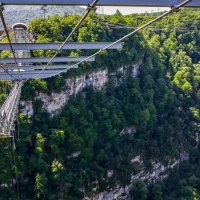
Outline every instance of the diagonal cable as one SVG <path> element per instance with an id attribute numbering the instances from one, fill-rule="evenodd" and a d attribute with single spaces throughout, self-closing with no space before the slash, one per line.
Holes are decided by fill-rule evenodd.
<path id="1" fill-rule="evenodd" d="M 12 80 L 14 76 L 8 72 L 9 71 L 5 68 L 3 67 L 5 66 L 1 65 L 0 66 L 11 78 Z M 1 16 L 3 16 L 2 10 L 2 8 L 0 8 L 0 14 L 2 14 Z M 3 17 L 4 23 L 5 21 Z M 16 77 L 15 79 L 17 79 Z M 2 22 L 3 22 L 3 21 L 2 20 Z M 7 30 L 7 29 L 6 28 L 6 30 Z M 7 36 L 7 33 L 6 34 Z M 8 33 L 8 35 L 9 35 L 9 34 Z"/>
<path id="2" fill-rule="evenodd" d="M 194 29 L 192 25 L 191 27 L 193 28 L 187 29 L 184 27 L 181 29 L 180 28 L 175 26 L 176 27 L 172 27 L 174 28 L 170 30 L 164 30 L 165 26 L 161 27 L 155 26 L 151 26 L 147 28 L 147 30 L 154 31 L 158 31 L 173 32 L 173 31 L 180 32 L 199 32 L 200 30 L 200 29 Z M 114 29 L 135 29 L 139 27 L 137 26 L 126 26 L 125 24 L 117 23 L 116 24 L 105 21 L 103 22 L 99 20 L 93 19 L 91 19 L 91 21 L 99 23 L 105 26 L 109 26 L 109 28 Z M 177 30 L 172 30 L 174 29 L 179 29 Z"/>
<path id="3" fill-rule="evenodd" d="M 52 57 L 43 69 L 44 70 L 39 71 L 41 72 L 39 73 L 33 78 L 37 78 L 50 64 L 55 58 L 58 54 L 63 48 L 73 34 L 77 31 L 79 27 L 89 14 L 90 12 L 96 8 L 96 4 L 97 4 L 99 0 L 94 0 L 94 2 L 92 4 L 88 5 L 86 13 L 85 13 L 77 24 L 73 29 L 71 32 L 60 47 L 56 52 L 53 57 Z"/>
<path id="4" fill-rule="evenodd" d="M 3 13 L 2 9 L 3 10 L 2 6 L 0 9 L 0 15 L 4 28 L 4 29 L 6 33 L 6 34 L 10 47 L 12 53 L 15 61 L 15 63 L 18 69 L 18 71 L 21 77 L 22 79 L 22 77 L 19 67 L 16 57 L 15 52 L 13 48 L 11 40 L 9 34 L 6 24 Z"/>
<path id="5" fill-rule="evenodd" d="M 175 11 L 179 11 L 179 7 L 180 8 L 192 1 L 193 0 L 185 0 L 185 1 L 175 6 L 171 7 L 172 8 L 168 11 L 159 16 L 145 24 L 133 31 L 116 41 L 105 47 L 106 48 L 101 49 L 95 53 L 89 56 L 81 61 L 76 63 L 67 69 L 63 70 L 60 71 L 52 75 L 53 76 L 54 76 L 67 71 L 68 69 L 73 68 L 78 65 L 88 60 L 89 59 L 94 57 L 99 54 L 103 51 L 106 50 L 120 42 L 133 35 L 139 31 L 147 27 L 157 21 L 161 19 L 166 16 Z"/>
<path id="6" fill-rule="evenodd" d="M 11 77 L 12 80 L 13 78 L 13 74 L 11 74 L 7 71 L 9 70 L 3 67 L 5 66 L 1 65 L 0 64 L 0 68 L 2 68 L 5 72 L 6 73 Z M 17 79 L 16 77 L 15 79 Z"/>

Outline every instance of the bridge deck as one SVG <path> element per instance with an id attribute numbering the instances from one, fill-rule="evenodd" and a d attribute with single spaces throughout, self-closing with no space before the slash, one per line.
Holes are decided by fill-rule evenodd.
<path id="1" fill-rule="evenodd" d="M 6 99 L 3 105 L 1 106 L 0 111 L 0 120 L 1 118 L 0 125 L 0 137 L 10 137 L 12 136 L 10 132 L 14 130 L 14 123 L 17 112 L 18 105 L 20 97 L 21 89 L 23 83 L 21 82 L 15 82 L 15 84 L 12 90 L 9 95 Z"/>

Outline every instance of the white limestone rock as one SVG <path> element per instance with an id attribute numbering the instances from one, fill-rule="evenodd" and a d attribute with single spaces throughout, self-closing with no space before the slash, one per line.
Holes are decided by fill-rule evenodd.
<path id="1" fill-rule="evenodd" d="M 33 106 L 32 101 L 20 101 L 20 107 L 21 107 L 20 111 L 21 111 L 23 115 L 33 115 L 34 110 L 33 112 Z"/>

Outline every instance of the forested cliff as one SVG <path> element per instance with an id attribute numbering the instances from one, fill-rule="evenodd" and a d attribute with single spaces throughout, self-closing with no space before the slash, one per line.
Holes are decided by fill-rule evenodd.
<path id="1" fill-rule="evenodd" d="M 18 180 L 20 200 L 39 199 L 51 200 L 58 199 L 66 200 L 91 199 L 126 199 L 131 198 L 135 200 L 153 199 L 157 200 L 188 199 L 198 199 L 200 194 L 199 157 L 198 143 L 199 139 L 200 112 L 199 108 L 200 92 L 199 88 L 200 80 L 200 33 L 196 30 L 200 29 L 200 18 L 199 11 L 185 9 L 166 18 L 123 42 L 123 49 L 105 51 L 92 63 L 82 64 L 79 69 L 72 69 L 68 73 L 48 79 L 42 80 L 38 79 L 29 81 L 23 86 L 21 109 L 19 116 L 19 126 L 20 140 L 16 143 L 17 147 L 15 154 L 16 159 L 14 164 L 11 148 L 7 140 L 1 141 L 0 180 L 0 199 L 16 199 L 16 175 Z M 114 41 L 137 27 L 154 18 L 159 14 L 136 14 L 128 16 L 123 16 L 118 12 L 112 16 L 99 16 L 91 14 L 76 34 L 72 37 L 70 41 Z M 56 16 L 45 20 L 41 19 L 34 19 L 30 24 L 29 29 L 38 42 L 44 42 L 63 41 L 81 17 L 77 15 L 67 15 L 62 17 Z M 90 55 L 93 51 L 76 50 L 78 51 L 64 51 L 59 55 L 66 56 Z M 34 51 L 31 55 L 44 57 L 53 55 L 54 51 Z M 105 195 L 117 188 L 126 188 L 118 195 Z M 27 104 L 32 111 L 27 114 Z"/>

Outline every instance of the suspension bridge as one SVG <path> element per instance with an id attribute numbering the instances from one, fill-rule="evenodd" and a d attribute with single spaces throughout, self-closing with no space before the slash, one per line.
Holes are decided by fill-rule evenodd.
<path id="1" fill-rule="evenodd" d="M 14 83 L 14 87 L 5 101 L 0 110 L 0 137 L 13 137 L 14 125 L 15 119 L 17 115 L 17 110 L 19 102 L 22 85 L 29 79 L 40 78 L 49 78 L 68 71 L 70 69 L 77 69 L 82 62 L 91 62 L 95 61 L 95 57 L 105 50 L 122 48 L 122 41 L 133 35 L 139 31 L 151 25 L 155 22 L 172 13 L 179 11 L 181 7 L 200 7 L 200 0 L 184 0 L 186 1 L 178 0 L 130 0 L 95 0 L 91 2 L 92 0 L 17 0 L 1 0 L 0 15 L 8 41 L 6 44 L 0 44 L 0 51 L 7 50 L 11 52 L 13 58 L 0 59 L 1 70 L 0 71 L 0 80 L 12 80 Z M 27 26 L 21 23 L 15 24 L 12 28 L 14 35 L 13 39 L 11 40 L 3 13 L 4 5 L 49 5 L 78 6 L 82 5 L 87 7 L 86 11 L 80 20 L 67 37 L 63 43 L 33 43 L 30 38 L 31 38 L 27 30 Z M 114 42 L 81 42 L 83 43 L 75 42 L 69 42 L 69 40 L 73 34 L 77 31 L 80 26 L 87 17 L 91 11 L 96 11 L 97 6 L 134 6 L 169 7 L 170 9 L 164 13 L 140 27 L 136 28 L 128 34 Z M 75 49 L 80 49 L 97 50 L 97 52 L 89 56 L 75 57 L 58 57 L 58 54 L 63 50 L 73 50 Z M 37 57 L 31 58 L 30 53 L 31 50 L 56 50 L 56 51 L 52 58 L 43 58 Z M 39 65 L 36 63 L 43 63 L 43 65 Z M 58 65 L 55 63 L 65 63 Z"/>

